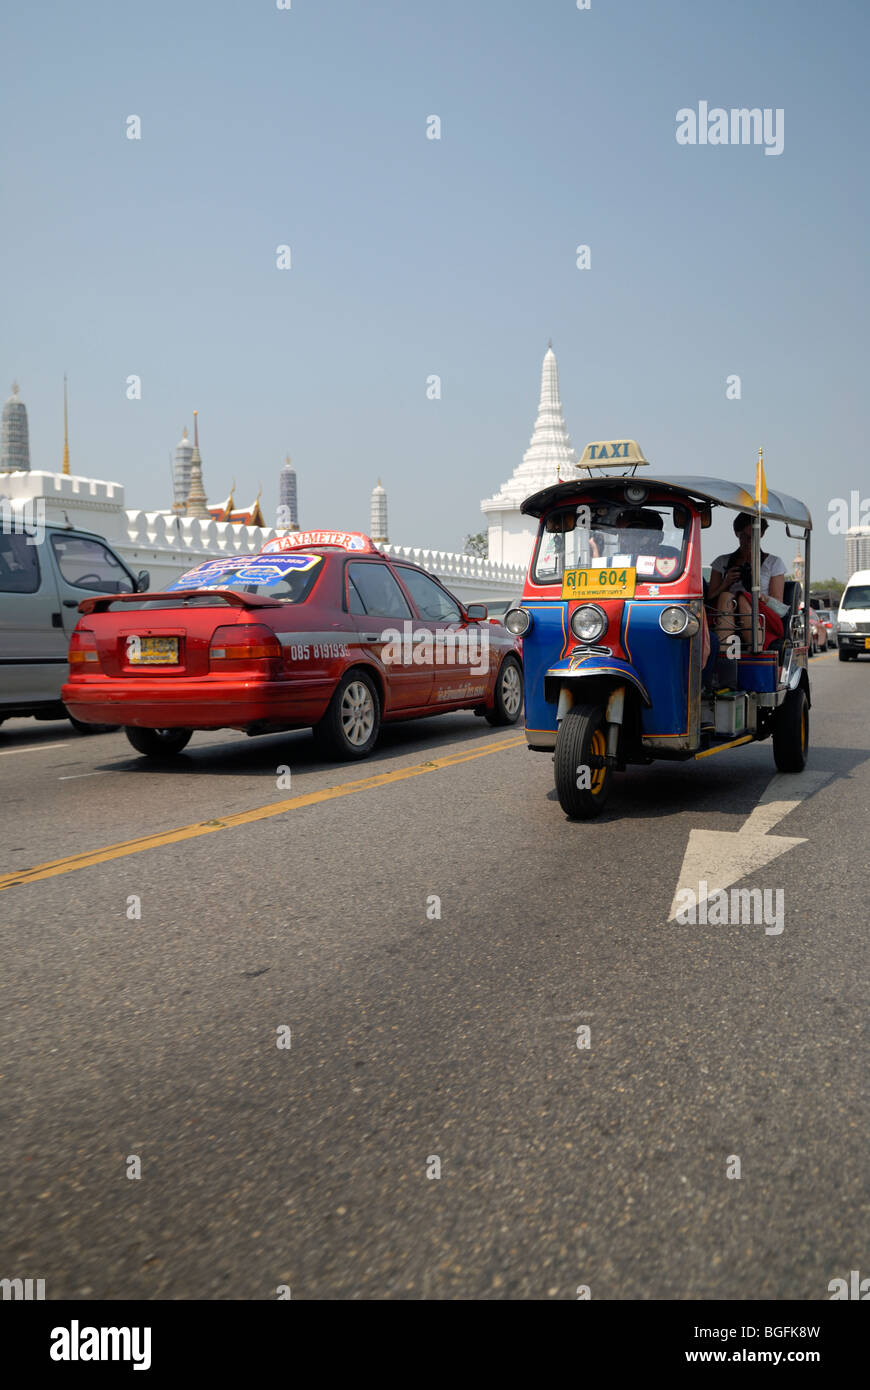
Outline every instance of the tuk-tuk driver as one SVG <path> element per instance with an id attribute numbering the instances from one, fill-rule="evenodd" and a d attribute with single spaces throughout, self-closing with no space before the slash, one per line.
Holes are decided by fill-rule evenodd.
<path id="1" fill-rule="evenodd" d="M 663 519 L 658 513 L 648 509 L 636 509 L 620 512 L 616 524 L 621 529 L 631 534 L 624 537 L 625 550 L 634 556 L 647 555 L 651 557 L 658 556 L 663 539 Z"/>

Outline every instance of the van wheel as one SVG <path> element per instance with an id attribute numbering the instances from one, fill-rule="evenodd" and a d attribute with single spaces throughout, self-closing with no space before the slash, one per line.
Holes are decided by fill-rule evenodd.
<path id="1" fill-rule="evenodd" d="M 147 729 L 127 726 L 124 730 L 128 740 L 137 752 L 155 759 L 172 758 L 184 749 L 192 736 L 192 729 Z"/>
<path id="2" fill-rule="evenodd" d="M 508 656 L 503 662 L 496 679 L 493 701 L 493 708 L 485 713 L 485 719 L 491 726 L 506 726 L 515 724 L 519 717 L 523 702 L 523 691 L 522 670 L 519 662 L 514 656 Z"/>
<path id="3" fill-rule="evenodd" d="M 802 686 L 787 694 L 784 703 L 775 714 L 773 724 L 773 753 L 776 766 L 782 772 L 801 772 L 806 765 L 809 743 L 809 704 L 806 692 Z"/>
<path id="4" fill-rule="evenodd" d="M 555 783 L 560 804 L 566 815 L 573 818 L 588 819 L 598 815 L 605 805 L 611 789 L 612 769 L 605 764 L 606 742 L 604 710 L 600 707 L 588 705 L 572 707 L 560 723 L 555 746 Z"/>
<path id="5" fill-rule="evenodd" d="M 346 761 L 364 758 L 372 751 L 379 735 L 381 718 L 379 696 L 373 679 L 362 670 L 350 670 L 341 680 L 335 691 L 325 714 L 313 731 L 315 741 L 320 751 L 326 756 Z"/>

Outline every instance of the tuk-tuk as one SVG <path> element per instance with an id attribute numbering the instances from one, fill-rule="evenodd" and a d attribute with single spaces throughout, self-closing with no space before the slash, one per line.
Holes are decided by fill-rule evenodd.
<path id="1" fill-rule="evenodd" d="M 579 465 L 586 475 L 547 487 L 524 500 L 522 512 L 541 519 L 522 599 L 504 618 L 509 630 L 523 638 L 526 733 L 529 749 L 554 753 L 556 791 L 562 808 L 570 818 L 591 818 L 605 807 L 615 770 L 660 759 L 680 761 L 707 757 L 750 742 L 772 738 L 774 762 L 781 772 L 800 772 L 808 753 L 810 692 L 808 678 L 809 608 L 801 610 L 801 584 L 786 580 L 781 604 L 783 637 L 768 637 L 760 590 L 762 520 L 785 522 L 788 536 L 805 543 L 804 580 L 809 593 L 811 516 L 801 501 L 767 489 L 760 457 L 755 490 L 723 479 L 637 475 L 648 464 L 635 440 L 610 440 L 587 444 Z M 716 506 L 752 515 L 751 620 L 729 643 L 729 660 L 701 679 L 719 613 L 706 613 L 701 541 Z"/>

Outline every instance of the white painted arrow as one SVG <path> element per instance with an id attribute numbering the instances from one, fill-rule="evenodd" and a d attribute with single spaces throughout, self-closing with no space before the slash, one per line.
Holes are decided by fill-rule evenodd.
<path id="1" fill-rule="evenodd" d="M 698 898 L 699 904 L 798 845 L 806 842 L 804 838 L 772 836 L 767 832 L 831 778 L 833 772 L 805 771 L 801 774 L 778 774 L 773 777 L 753 811 L 738 832 L 691 829 L 668 919 L 673 921 L 686 904 L 680 893 L 688 888 L 697 897 L 704 885 L 707 894 Z"/>

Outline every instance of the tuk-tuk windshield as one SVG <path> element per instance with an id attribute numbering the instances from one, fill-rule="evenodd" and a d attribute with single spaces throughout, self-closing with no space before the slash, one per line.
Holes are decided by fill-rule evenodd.
<path id="1" fill-rule="evenodd" d="M 636 567 L 638 581 L 672 582 L 683 573 L 690 520 L 689 510 L 681 504 L 655 503 L 640 507 L 621 502 L 599 502 L 588 504 L 574 504 L 556 509 L 543 519 L 533 563 L 532 577 L 539 585 L 560 582 L 565 571 L 576 568 Z"/>

